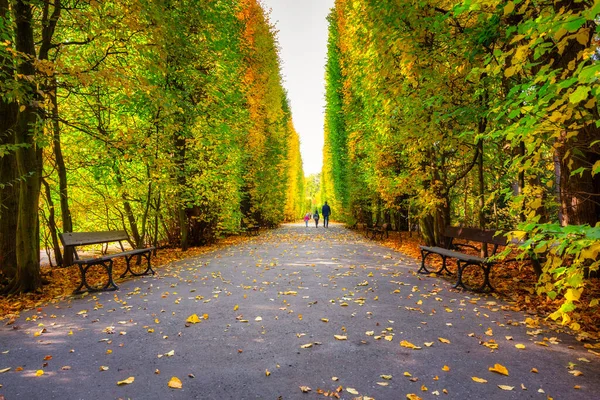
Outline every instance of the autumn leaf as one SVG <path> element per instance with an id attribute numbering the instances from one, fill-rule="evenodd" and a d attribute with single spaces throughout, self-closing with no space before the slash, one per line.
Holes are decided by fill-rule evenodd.
<path id="1" fill-rule="evenodd" d="M 343 335 L 334 335 L 335 339 L 340 340 L 347 340 L 347 336 Z"/>
<path id="2" fill-rule="evenodd" d="M 306 386 L 299 386 L 300 390 L 304 393 L 308 393 L 309 392 L 312 390 L 310 387 Z"/>
<path id="3" fill-rule="evenodd" d="M 487 383 L 487 380 L 486 380 L 482 378 L 476 377 L 472 377 L 471 379 L 476 382 L 481 383 Z"/>
<path id="4" fill-rule="evenodd" d="M 101 371 L 105 371 L 109 370 L 109 367 L 107 366 L 100 366 L 99 369 Z"/>
<path id="5" fill-rule="evenodd" d="M 407 341 L 404 340 L 400 342 L 400 346 L 417 350 L 422 348 L 417 346 Z"/>
<path id="6" fill-rule="evenodd" d="M 348 387 L 346 387 L 346 391 L 351 394 L 358 395 L 359 393 L 356 389 Z"/>
<path id="7" fill-rule="evenodd" d="M 386 380 L 390 380 L 392 379 L 392 375 L 380 375 L 381 378 Z"/>
<path id="8" fill-rule="evenodd" d="M 265 371 L 265 374 L 267 377 L 271 375 L 271 373 L 267 368 Z"/>
<path id="9" fill-rule="evenodd" d="M 496 385 L 501 389 L 507 391 L 512 391 L 514 388 L 514 386 L 502 385 Z"/>
<path id="10" fill-rule="evenodd" d="M 196 324 L 196 323 L 200 323 L 201 321 L 197 314 L 191 314 L 186 320 L 187 323 Z"/>
<path id="11" fill-rule="evenodd" d="M 450 341 L 450 340 L 440 337 L 439 336 L 438 340 L 443 343 L 448 344 L 452 343 Z"/>
<path id="12" fill-rule="evenodd" d="M 447 372 L 448 371 L 450 370 L 450 367 L 446 365 L 445 364 L 442 368 L 442 370 Z"/>
<path id="13" fill-rule="evenodd" d="M 117 382 L 117 385 L 124 385 L 133 383 L 135 379 L 134 377 L 130 377 L 124 380 L 120 381 Z"/>
<path id="14" fill-rule="evenodd" d="M 410 393 L 412 394 L 407 394 L 406 396 L 407 400 L 423 400 L 420 397 L 415 394 L 414 394 Z"/>
<path id="15" fill-rule="evenodd" d="M 11 367 L 6 367 L 8 368 L 0 369 L 0 374 L 3 373 L 7 372 L 11 370 Z"/>
<path id="16" fill-rule="evenodd" d="M 35 374 L 35 376 L 40 376 L 44 374 L 44 371 L 42 370 L 37 370 Z"/>
<path id="17" fill-rule="evenodd" d="M 500 364 L 496 364 L 492 367 L 489 367 L 488 369 L 489 371 L 494 372 L 507 376 L 509 375 L 507 368 Z"/>
<path id="18" fill-rule="evenodd" d="M 174 376 L 173 376 L 168 383 L 168 387 L 170 388 L 177 389 L 182 389 L 182 381 L 178 378 Z"/>
<path id="19" fill-rule="evenodd" d="M 515 344 L 515 347 L 518 349 L 525 349 L 526 347 L 525 345 L 521 344 Z"/>

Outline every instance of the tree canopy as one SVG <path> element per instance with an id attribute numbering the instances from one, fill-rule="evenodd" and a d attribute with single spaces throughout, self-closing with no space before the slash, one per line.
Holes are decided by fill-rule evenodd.
<path id="1" fill-rule="evenodd" d="M 422 1 L 413 2 L 337 0 L 331 13 L 326 77 L 327 87 L 326 125 L 322 192 L 325 200 L 344 206 L 348 223 L 359 220 L 369 223 L 396 215 L 400 225 L 412 225 L 408 217 L 417 219 L 427 245 L 440 245 L 445 225 L 457 224 L 509 231 L 521 241 L 521 256 L 539 256 L 544 261 L 537 292 L 560 300 L 560 309 L 551 316 L 577 329 L 570 316 L 588 282 L 583 278 L 598 270 L 600 246 L 600 124 L 597 101 L 600 88 L 598 3 L 593 1 Z"/>
<path id="2" fill-rule="evenodd" d="M 196 2 L 185 0 L 158 2 L 142 1 L 0 0 L 0 204 L 0 268 L 8 293 L 40 289 L 39 246 L 53 247 L 59 263 L 63 263 L 57 232 L 126 229 L 135 248 L 148 244 L 186 247 L 210 242 L 220 235 L 238 232 L 250 225 L 273 225 L 298 218 L 302 212 L 304 183 L 298 136 L 293 126 L 288 100 L 282 84 L 275 31 L 257 0 Z"/>

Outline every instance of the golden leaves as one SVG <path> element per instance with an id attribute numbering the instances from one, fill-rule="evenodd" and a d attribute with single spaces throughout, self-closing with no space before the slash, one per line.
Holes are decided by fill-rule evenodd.
<path id="1" fill-rule="evenodd" d="M 473 376 L 471 379 L 475 382 L 480 383 L 487 383 L 487 379 L 486 381 L 485 379 Z"/>
<path id="2" fill-rule="evenodd" d="M 449 344 L 451 343 L 450 340 L 440 337 L 437 339 L 442 343 Z"/>
<path id="3" fill-rule="evenodd" d="M 500 364 L 496 364 L 492 367 L 489 367 L 488 370 L 494 372 L 507 376 L 509 375 L 507 368 Z"/>
<path id="4" fill-rule="evenodd" d="M 168 385 L 169 388 L 178 389 L 182 389 L 182 381 L 177 377 L 174 376 L 169 380 Z"/>
<path id="5" fill-rule="evenodd" d="M 409 348 L 415 350 L 420 350 L 421 348 L 405 340 L 404 340 L 400 342 L 400 346 L 403 347 Z"/>
<path id="6" fill-rule="evenodd" d="M 191 314 L 186 320 L 187 323 L 196 324 L 196 323 L 200 323 L 201 321 L 197 314 Z"/>
<path id="7" fill-rule="evenodd" d="M 347 336 L 345 335 L 334 335 L 334 338 L 337 340 L 341 340 L 339 341 L 346 340 L 347 340 Z"/>
<path id="8" fill-rule="evenodd" d="M 122 386 L 120 385 L 125 385 L 133 383 L 135 379 L 134 377 L 130 377 L 126 379 L 125 380 L 119 381 L 118 380 L 117 385 Z"/>

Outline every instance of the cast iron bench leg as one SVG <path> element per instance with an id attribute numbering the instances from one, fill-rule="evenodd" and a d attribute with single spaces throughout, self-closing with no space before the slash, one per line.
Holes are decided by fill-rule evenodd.
<path id="1" fill-rule="evenodd" d="M 457 281 L 453 288 L 457 289 L 460 287 L 467 289 L 462 281 L 462 274 L 464 266 L 461 266 L 461 261 L 459 260 L 457 260 Z"/>
<path id="2" fill-rule="evenodd" d="M 136 254 L 128 256 L 125 256 L 127 267 L 124 273 L 120 275 L 121 278 L 125 277 L 128 272 L 135 276 L 141 276 L 150 274 L 154 275 L 156 273 L 152 270 L 150 259 L 151 255 L 151 251 L 145 252 L 140 254 Z M 135 273 L 131 268 L 131 260 L 135 257 L 139 257 L 145 257 L 147 261 L 147 267 L 145 271 L 141 273 Z"/>
<path id="3" fill-rule="evenodd" d="M 113 263 L 111 258 L 111 260 L 104 261 L 84 266 L 82 264 L 78 264 L 80 270 L 81 278 L 81 282 L 79 286 L 72 294 L 80 294 L 86 291 L 90 292 L 109 291 L 118 290 L 118 286 L 116 285 L 113 279 L 112 272 Z M 101 288 L 95 288 L 91 286 L 87 283 L 86 276 L 88 269 L 95 265 L 102 265 L 105 269 L 108 276 L 108 280 L 106 284 Z M 85 286 L 87 290 L 80 290 Z"/>
<path id="4" fill-rule="evenodd" d="M 458 274 L 457 283 L 453 287 L 457 289 L 459 288 L 459 286 L 467 290 L 475 292 L 484 292 L 487 287 L 491 291 L 495 291 L 490 282 L 489 275 L 491 270 L 492 264 L 485 264 L 474 262 L 465 262 L 461 265 L 460 260 L 457 260 L 457 266 Z M 484 280 L 482 284 L 477 288 L 473 287 L 467 287 L 462 280 L 462 276 L 464 269 L 471 265 L 480 267 L 483 271 L 484 275 Z"/>

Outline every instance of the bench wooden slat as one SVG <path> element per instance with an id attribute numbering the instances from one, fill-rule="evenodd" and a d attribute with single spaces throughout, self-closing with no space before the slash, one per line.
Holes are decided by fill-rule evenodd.
<path id="1" fill-rule="evenodd" d="M 423 250 L 434 253 L 462 260 L 463 261 L 467 261 L 479 263 L 487 263 L 488 259 L 473 255 L 463 253 L 443 248 L 439 247 L 420 246 Z"/>
<path id="2" fill-rule="evenodd" d="M 115 242 L 123 240 L 128 240 L 128 234 L 124 231 L 104 231 L 100 232 L 71 232 L 59 233 L 59 236 L 64 246 L 78 246 L 96 244 Z"/>
<path id="3" fill-rule="evenodd" d="M 483 230 L 475 228 L 463 227 L 457 227 L 447 226 L 444 235 L 447 237 L 474 241 L 504 246 L 509 242 L 506 236 L 502 233 L 497 234 L 498 231 L 492 230 Z"/>

